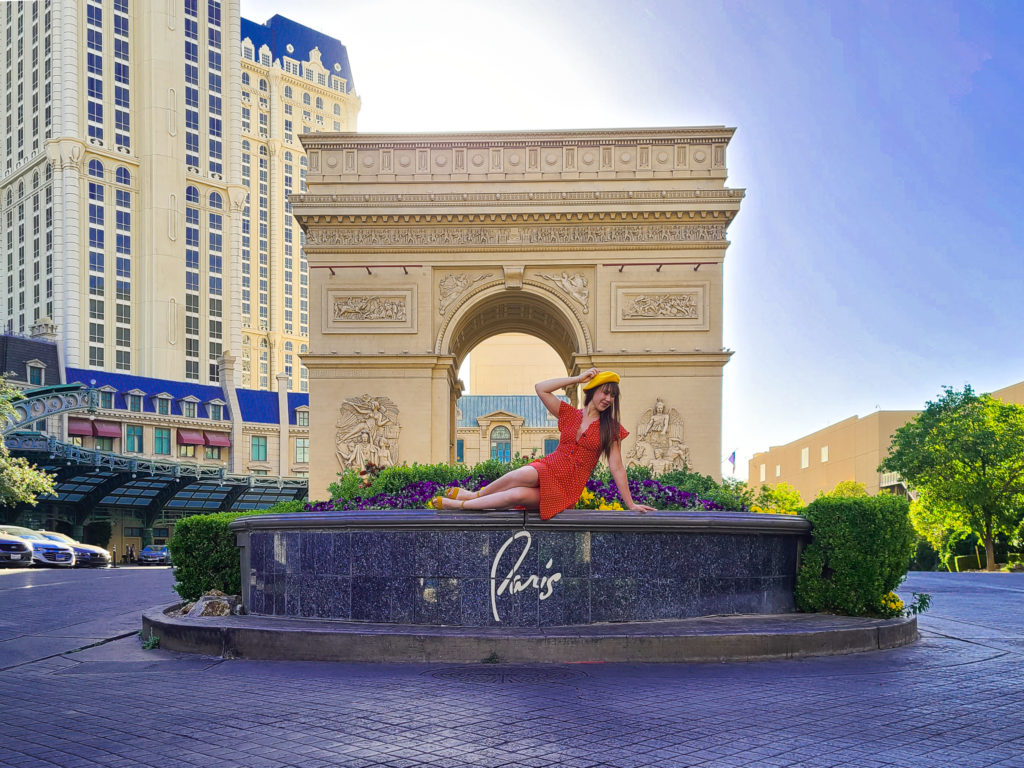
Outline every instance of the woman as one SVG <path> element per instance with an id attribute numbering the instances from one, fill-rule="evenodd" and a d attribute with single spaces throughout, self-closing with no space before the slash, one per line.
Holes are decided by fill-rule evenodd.
<path id="1" fill-rule="evenodd" d="M 639 511 L 653 511 L 652 507 L 636 503 L 631 499 L 619 444 L 629 433 L 619 424 L 619 375 L 593 368 L 578 376 L 546 380 L 537 384 L 535 389 L 545 406 L 558 420 L 560 443 L 554 453 L 508 473 L 476 492 L 455 488 L 450 489 L 447 496 L 440 496 L 430 501 L 431 508 L 478 510 L 523 507 L 540 511 L 540 517 L 546 520 L 575 505 L 600 457 L 605 455 L 621 498 L 627 509 Z M 574 384 L 584 384 L 584 408 L 578 411 L 552 394 Z"/>

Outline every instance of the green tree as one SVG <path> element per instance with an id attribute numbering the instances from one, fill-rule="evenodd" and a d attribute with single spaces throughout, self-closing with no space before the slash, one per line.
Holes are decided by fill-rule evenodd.
<path id="1" fill-rule="evenodd" d="M 751 506 L 751 511 L 780 514 L 796 514 L 805 506 L 798 491 L 791 484 L 784 482 L 780 482 L 774 486 L 762 485 L 760 491 Z"/>
<path id="2" fill-rule="evenodd" d="M 938 400 L 929 402 L 919 416 L 895 432 L 889 454 L 878 471 L 898 472 L 911 487 L 922 492 L 923 504 L 919 503 L 914 513 L 919 532 L 931 541 L 943 537 L 936 529 L 950 534 L 966 530 L 974 533 L 985 542 L 988 570 L 995 570 L 994 536 L 1001 533 L 1012 534 L 1024 516 L 1024 407 L 1004 403 L 986 394 L 976 395 L 968 385 L 961 392 L 946 387 Z"/>
<path id="3" fill-rule="evenodd" d="M 818 498 L 826 497 L 831 498 L 847 498 L 868 497 L 865 483 L 851 480 L 845 480 L 840 482 L 829 492 L 819 491 Z"/>
<path id="4" fill-rule="evenodd" d="M 23 458 L 12 458 L 0 437 L 0 507 L 13 507 L 22 503 L 34 505 L 38 496 L 54 492 L 54 483 L 51 476 L 39 470 Z M 21 394 L 0 376 L 0 425 L 5 426 L 14 418 L 15 412 L 11 402 L 22 398 Z"/>

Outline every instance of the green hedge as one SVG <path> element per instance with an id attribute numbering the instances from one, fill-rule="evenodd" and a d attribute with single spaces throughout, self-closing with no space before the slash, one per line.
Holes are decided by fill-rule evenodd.
<path id="1" fill-rule="evenodd" d="M 285 514 L 303 511 L 306 501 L 299 500 L 279 503 L 267 509 L 218 513 L 185 517 L 176 523 L 173 536 L 168 544 L 171 553 L 176 584 L 173 589 L 185 600 L 196 600 L 212 588 L 230 595 L 241 594 L 240 556 L 235 534 L 228 530 L 228 524 L 237 518 L 259 514 Z"/>
<path id="2" fill-rule="evenodd" d="M 954 571 L 958 572 L 966 570 L 976 570 L 986 568 L 987 558 L 982 558 L 977 552 L 973 554 L 954 556 Z"/>
<path id="3" fill-rule="evenodd" d="M 882 598 L 897 587 L 905 576 L 917 540 L 908 516 L 909 505 L 906 499 L 892 495 L 880 495 L 874 497 L 818 498 L 807 507 L 805 513 L 812 525 L 812 543 L 804 550 L 797 577 L 796 602 L 800 610 L 831 612 L 855 616 L 878 614 Z"/>

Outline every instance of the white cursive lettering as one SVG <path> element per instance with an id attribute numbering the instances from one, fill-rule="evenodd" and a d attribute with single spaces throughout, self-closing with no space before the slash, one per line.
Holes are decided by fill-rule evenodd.
<path id="1" fill-rule="evenodd" d="M 496 622 L 501 622 L 497 607 L 497 596 L 507 593 L 511 595 L 530 589 L 538 589 L 540 601 L 546 599 L 553 593 L 554 585 L 563 578 L 560 572 L 543 575 L 533 574 L 523 577 L 518 572 L 530 550 L 532 543 L 532 537 L 529 531 L 522 530 L 508 538 L 498 550 L 493 561 L 490 576 L 490 586 L 492 614 Z M 513 565 L 499 584 L 497 575 L 501 560 L 512 543 L 518 539 L 524 539 L 525 546 Z M 548 559 L 544 570 L 551 570 L 554 560 Z"/>

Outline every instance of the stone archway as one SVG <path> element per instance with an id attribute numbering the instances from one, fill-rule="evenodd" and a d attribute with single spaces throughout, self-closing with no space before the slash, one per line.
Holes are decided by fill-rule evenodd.
<path id="1" fill-rule="evenodd" d="M 727 246 L 726 229 L 739 208 L 744 191 L 726 188 L 725 154 L 732 128 L 672 128 L 613 131 L 410 135 L 308 134 L 301 137 L 309 158 L 308 193 L 293 198 L 294 212 L 306 233 L 305 252 L 310 268 L 310 352 L 302 357 L 310 372 L 311 426 L 311 497 L 322 497 L 342 466 L 366 460 L 435 462 L 453 459 L 455 401 L 461 393 L 457 366 L 472 347 L 489 336 L 513 330 L 534 335 L 556 349 L 570 374 L 594 366 L 623 374 L 623 418 L 632 435 L 623 446 L 636 462 L 661 467 L 685 457 L 696 470 L 720 476 L 721 372 L 731 353 L 722 347 L 722 266 Z"/>

